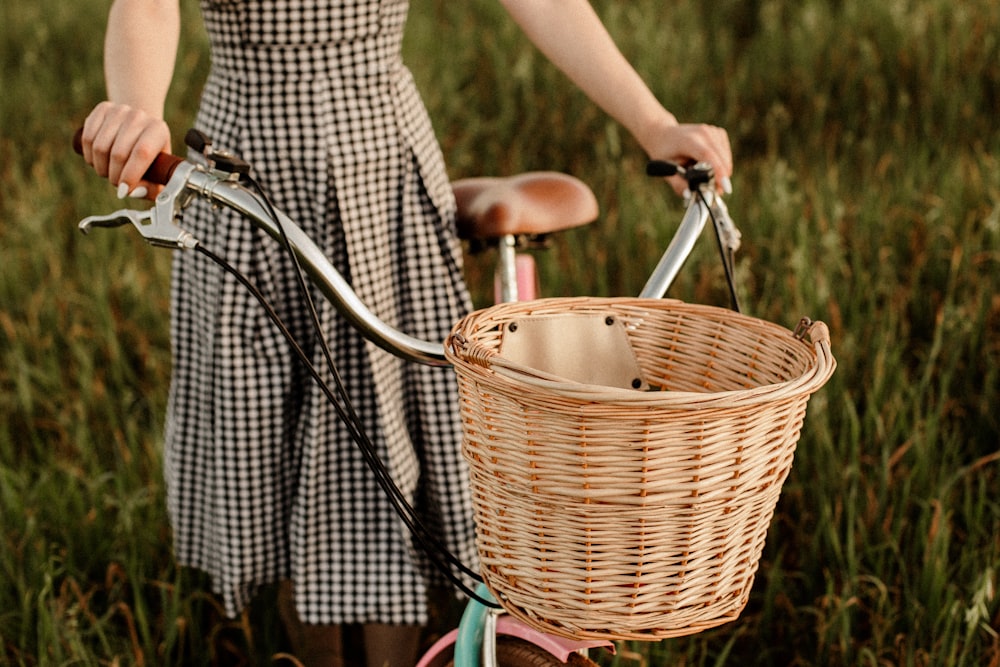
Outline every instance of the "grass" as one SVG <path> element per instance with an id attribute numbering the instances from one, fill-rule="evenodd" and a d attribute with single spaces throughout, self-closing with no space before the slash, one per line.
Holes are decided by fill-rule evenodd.
<path id="1" fill-rule="evenodd" d="M 681 120 L 707 120 L 729 128 L 739 164 L 730 209 L 745 235 L 738 272 L 744 304 L 751 314 L 791 326 L 804 313 L 829 323 L 840 370 L 811 404 L 793 470 L 776 513 L 750 604 L 739 622 L 692 637 L 633 647 L 652 665 L 1000 665 L 1000 498 L 1000 418 L 1000 128 L 1000 5 L 991 1 L 896 0 L 879 4 L 848 0 L 675 2 L 603 0 L 594 3 L 628 55 Z M 159 448 L 169 363 L 167 332 L 168 253 L 147 248 L 126 231 L 78 235 L 76 221 L 119 205 L 68 150 L 68 136 L 102 94 L 100 38 L 108 3 L 41 1 L 0 6 L 0 189 L 0 665 L 92 665 L 280 663 L 281 638 L 266 604 L 243 619 L 224 620 L 203 576 L 174 565 L 163 501 Z M 549 294 L 629 294 L 637 291 L 680 211 L 663 187 L 642 177 L 643 157 L 630 138 L 592 106 L 535 52 L 493 2 L 415 0 L 406 47 L 454 176 L 548 168 L 574 172 L 593 186 L 603 206 L 598 224 L 567 235 L 540 261 Z M 194 7 L 185 7 L 187 31 L 168 113 L 178 136 L 189 125 L 207 62 Z M 698 250 L 672 293 L 682 299 L 724 304 L 720 270 L 708 243 Z M 474 281 L 483 268 L 470 260 Z"/>

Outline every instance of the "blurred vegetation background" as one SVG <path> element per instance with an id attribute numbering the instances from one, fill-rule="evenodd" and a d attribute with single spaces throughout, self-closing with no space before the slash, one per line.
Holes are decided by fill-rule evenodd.
<path id="1" fill-rule="evenodd" d="M 1000 506 L 998 500 L 1000 369 L 1000 4 L 992 0 L 886 0 L 806 0 L 594 1 L 622 49 L 681 121 L 709 121 L 728 128 L 739 164 L 729 208 L 745 234 L 738 275 L 747 312 L 789 326 L 806 314 L 829 323 L 840 370 L 814 401 L 774 520 L 750 605 L 736 623 L 688 638 L 628 647 L 653 665 L 1000 665 Z M 0 665 L 264 664 L 282 661 L 283 640 L 267 604 L 238 620 L 223 619 L 202 575 L 175 566 L 163 503 L 160 442 L 169 371 L 167 295 L 170 252 L 148 248 L 129 231 L 78 234 L 79 219 L 121 207 L 111 192 L 69 149 L 70 135 L 103 94 L 101 50 L 108 2 L 39 0 L 0 5 L 0 606 Z M 637 293 L 680 217 L 680 203 L 662 184 L 643 177 L 644 157 L 636 144 L 543 60 L 492 0 L 413 0 L 406 49 L 455 177 L 553 168 L 576 174 L 595 188 L 603 210 L 598 224 L 563 236 L 541 261 L 547 295 Z M 209 61 L 195 3 L 186 1 L 184 35 L 168 117 L 178 139 L 190 124 Z M 702 243 L 671 296 L 725 305 L 722 275 L 711 243 Z M 470 281 L 481 286 L 482 260 L 469 259 Z"/>

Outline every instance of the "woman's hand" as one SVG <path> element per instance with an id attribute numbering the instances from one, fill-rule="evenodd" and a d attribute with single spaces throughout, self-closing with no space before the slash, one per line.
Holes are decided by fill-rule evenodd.
<path id="1" fill-rule="evenodd" d="M 712 165 L 718 189 L 722 192 L 728 193 L 731 189 L 731 178 L 733 171 L 733 157 L 728 134 L 724 128 L 706 124 L 681 124 L 665 122 L 662 128 L 647 136 L 644 145 L 651 159 L 664 160 L 683 166 L 687 166 L 697 162 L 706 162 Z M 679 195 L 688 187 L 686 181 L 681 177 L 670 177 L 669 181 Z"/>
<path id="2" fill-rule="evenodd" d="M 98 104 L 86 119 L 81 139 L 84 159 L 92 165 L 100 176 L 105 177 L 118 188 L 119 196 L 143 196 L 153 199 L 163 187 L 144 181 L 142 176 L 159 153 L 171 151 L 170 132 L 162 117 L 165 99 L 170 85 L 180 32 L 179 0 L 114 0 L 109 11 L 107 31 L 105 37 L 105 74 L 109 101 Z"/>
<path id="3" fill-rule="evenodd" d="M 84 157 L 100 176 L 107 178 L 117 189 L 119 199 L 128 196 L 155 199 L 163 187 L 144 180 L 142 176 L 160 152 L 171 152 L 171 141 L 169 128 L 163 120 L 131 106 L 109 102 L 102 102 L 96 106 L 85 121 L 81 141 Z"/>

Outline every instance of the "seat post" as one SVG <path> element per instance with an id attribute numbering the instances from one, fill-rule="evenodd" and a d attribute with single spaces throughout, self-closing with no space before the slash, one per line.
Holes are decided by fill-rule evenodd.
<path id="1" fill-rule="evenodd" d="M 512 234 L 505 234 L 498 241 L 497 250 L 498 254 L 495 278 L 496 284 L 496 298 L 498 302 L 510 302 L 517 301 L 519 297 L 516 264 L 516 237 Z"/>

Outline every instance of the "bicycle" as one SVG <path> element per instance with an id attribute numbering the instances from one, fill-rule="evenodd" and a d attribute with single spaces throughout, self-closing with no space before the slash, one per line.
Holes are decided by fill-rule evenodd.
<path id="1" fill-rule="evenodd" d="M 132 225 L 150 245 L 183 250 L 195 249 L 210 255 L 194 237 L 176 224 L 181 211 L 197 196 L 234 210 L 288 248 L 325 297 L 367 338 L 386 351 L 414 363 L 448 365 L 444 342 L 421 341 L 386 325 L 370 311 L 313 242 L 292 220 L 272 207 L 263 194 L 248 186 L 251 166 L 238 157 L 212 150 L 204 137 L 189 133 L 188 143 L 201 158 L 193 161 L 162 153 L 149 169 L 145 179 L 165 186 L 149 210 L 124 209 L 106 216 L 89 216 L 78 225 L 85 234 L 96 227 Z M 455 182 L 460 235 L 470 243 L 497 249 L 497 298 L 502 301 L 536 297 L 537 280 L 532 262 L 520 251 L 561 230 L 589 223 L 597 216 L 597 201 L 587 186 L 567 175 L 545 172 L 502 178 L 472 179 Z M 466 590 L 470 598 L 460 625 L 438 641 L 418 662 L 418 667 L 521 665 L 594 665 L 582 653 L 596 647 L 615 648 L 608 639 L 569 639 L 544 632 L 504 613 L 486 585 L 482 584 L 474 591 Z M 690 194 L 684 216 L 673 238 L 638 297 L 655 300 L 665 295 L 708 222 L 712 221 L 735 310 L 739 309 L 733 282 L 734 256 L 741 239 L 716 188 L 710 164 L 684 166 L 652 161 L 647 170 L 652 177 L 680 176 L 686 179 Z M 399 501 L 388 487 L 387 496 L 396 505 Z M 79 132 L 75 142 L 79 153 Z"/>

